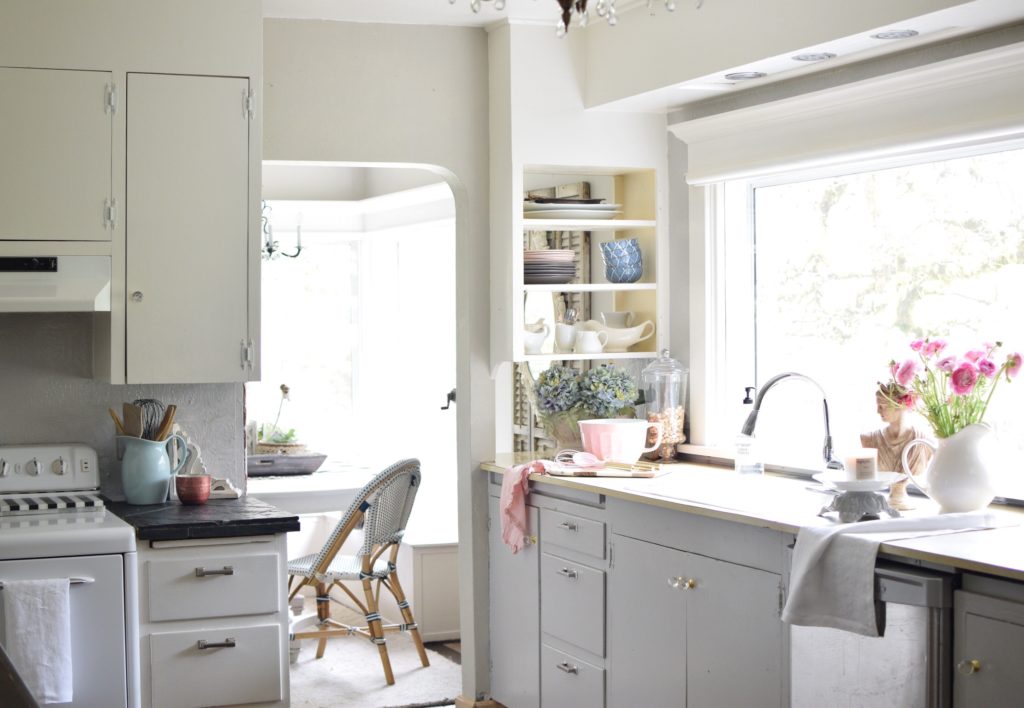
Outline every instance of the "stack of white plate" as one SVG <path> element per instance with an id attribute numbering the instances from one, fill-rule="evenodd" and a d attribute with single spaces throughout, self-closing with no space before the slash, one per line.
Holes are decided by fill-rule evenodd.
<path id="1" fill-rule="evenodd" d="M 576 276 L 575 251 L 567 249 L 551 250 L 524 250 L 524 283 L 529 284 L 563 284 L 572 281 Z"/>
<path id="2" fill-rule="evenodd" d="M 611 219 L 621 215 L 620 204 L 585 203 L 596 200 L 578 200 L 578 202 L 552 200 L 543 202 L 528 201 L 524 202 L 524 219 Z"/>

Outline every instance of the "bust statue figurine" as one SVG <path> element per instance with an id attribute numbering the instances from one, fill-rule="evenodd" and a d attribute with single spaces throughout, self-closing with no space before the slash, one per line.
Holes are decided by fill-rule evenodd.
<path id="1" fill-rule="evenodd" d="M 860 435 L 861 445 L 866 448 L 878 449 L 878 470 L 902 472 L 902 453 L 907 444 L 916 438 L 932 439 L 930 432 L 913 426 L 913 411 L 904 404 L 908 391 L 897 383 L 881 383 L 875 393 L 877 414 L 886 425 L 876 430 Z M 931 457 L 931 451 L 926 445 L 916 445 L 907 457 L 911 473 L 915 476 L 924 472 Z M 908 499 L 906 492 L 907 479 L 892 484 L 888 502 L 893 509 L 902 510 L 914 508 Z"/>

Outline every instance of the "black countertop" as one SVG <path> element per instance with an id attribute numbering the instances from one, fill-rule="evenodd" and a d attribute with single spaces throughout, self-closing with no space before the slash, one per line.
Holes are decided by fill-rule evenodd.
<path id="1" fill-rule="evenodd" d="M 106 508 L 134 527 L 139 540 L 175 540 L 251 536 L 296 531 L 300 528 L 298 515 L 281 510 L 256 498 L 244 496 L 238 499 L 212 499 L 201 505 L 185 505 L 175 500 L 153 505 L 134 505 L 123 502 L 107 501 Z"/>

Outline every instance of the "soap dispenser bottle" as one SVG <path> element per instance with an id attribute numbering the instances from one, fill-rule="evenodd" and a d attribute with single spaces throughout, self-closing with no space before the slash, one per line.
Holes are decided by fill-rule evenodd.
<path id="1" fill-rule="evenodd" d="M 755 474 L 760 475 L 764 473 L 764 464 L 760 456 L 759 446 L 755 434 L 747 435 L 741 432 L 735 438 L 734 463 L 736 472 L 742 474 Z M 745 407 L 753 404 L 752 394 L 757 390 L 753 387 L 746 387 L 743 402 Z M 749 412 L 744 406 L 744 414 L 743 419 L 745 420 Z"/>

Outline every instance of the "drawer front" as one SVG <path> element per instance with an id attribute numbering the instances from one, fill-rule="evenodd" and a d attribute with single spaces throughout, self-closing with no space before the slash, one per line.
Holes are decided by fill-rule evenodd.
<path id="1" fill-rule="evenodd" d="M 280 593 L 285 579 L 278 577 L 278 555 L 273 553 L 242 556 L 209 557 L 169 560 L 150 560 L 146 562 L 148 589 L 149 621 L 160 621 L 275 613 L 279 611 Z"/>
<path id="2" fill-rule="evenodd" d="M 605 559 L 605 523 L 557 511 L 542 509 L 541 514 L 541 533 L 542 543 L 546 546 L 555 546 L 598 559 Z"/>
<path id="3" fill-rule="evenodd" d="M 597 656 L 604 656 L 605 642 L 605 572 L 546 553 L 541 557 L 541 631 L 583 649 Z"/>
<path id="4" fill-rule="evenodd" d="M 190 631 L 155 633 L 149 636 L 152 708 L 178 708 L 278 701 L 283 699 L 282 626 L 277 624 Z M 199 641 L 214 643 L 233 643 L 234 646 L 198 648 Z"/>
<path id="5" fill-rule="evenodd" d="M 562 708 L 573 706 L 592 708 L 602 708 L 605 704 L 605 673 L 603 669 L 584 662 L 570 655 L 543 644 L 541 650 L 541 705 L 547 708 Z"/>

